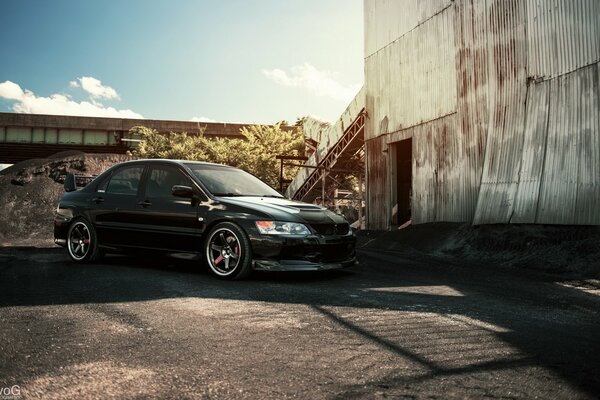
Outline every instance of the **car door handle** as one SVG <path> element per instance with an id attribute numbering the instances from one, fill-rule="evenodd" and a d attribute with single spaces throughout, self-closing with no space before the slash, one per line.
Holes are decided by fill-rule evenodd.
<path id="1" fill-rule="evenodd" d="M 143 207 L 147 207 L 152 205 L 152 203 L 146 200 L 145 201 L 141 201 L 137 203 L 139 205 Z"/>
<path id="2" fill-rule="evenodd" d="M 97 204 L 104 202 L 104 198 L 102 197 L 95 197 L 92 199 L 92 203 L 93 202 Z"/>

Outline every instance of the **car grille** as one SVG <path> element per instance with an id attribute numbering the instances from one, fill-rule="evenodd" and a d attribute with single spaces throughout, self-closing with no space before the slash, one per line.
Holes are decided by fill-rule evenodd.
<path id="1" fill-rule="evenodd" d="M 340 262 L 348 260 L 355 256 L 355 248 L 353 244 L 344 243 L 344 244 L 325 246 L 321 249 L 321 262 Z"/>
<path id="2" fill-rule="evenodd" d="M 311 226 L 318 234 L 325 235 L 344 235 L 348 233 L 350 228 L 348 223 L 342 223 L 340 224 L 311 224 Z"/>

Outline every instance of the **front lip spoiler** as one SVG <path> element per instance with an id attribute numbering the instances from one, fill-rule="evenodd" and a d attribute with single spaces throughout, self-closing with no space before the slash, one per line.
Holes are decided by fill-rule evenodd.
<path id="1" fill-rule="evenodd" d="M 351 259 L 340 262 L 328 263 L 316 263 L 308 261 L 298 260 L 253 260 L 253 269 L 259 271 L 317 271 L 334 270 L 349 267 L 358 263 L 356 256 Z"/>

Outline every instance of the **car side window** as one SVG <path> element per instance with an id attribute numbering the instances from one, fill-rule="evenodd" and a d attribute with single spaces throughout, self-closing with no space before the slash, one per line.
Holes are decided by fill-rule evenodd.
<path id="1" fill-rule="evenodd" d="M 105 190 L 106 193 L 130 195 L 135 195 L 138 189 L 141 176 L 144 168 L 140 165 L 135 167 L 127 167 L 120 169 L 114 173 L 112 175 Z"/>
<path id="2" fill-rule="evenodd" d="M 156 198 L 169 198 L 173 197 L 172 192 L 172 186 L 177 185 L 192 186 L 190 180 L 180 171 L 176 168 L 167 166 L 154 166 L 156 167 L 151 167 L 149 177 L 146 184 L 145 193 L 147 197 Z"/>
<path id="3" fill-rule="evenodd" d="M 109 174 L 103 178 L 102 179 L 97 185 L 96 188 L 96 192 L 98 192 L 102 193 L 106 192 L 106 189 L 110 180 L 111 174 Z"/>

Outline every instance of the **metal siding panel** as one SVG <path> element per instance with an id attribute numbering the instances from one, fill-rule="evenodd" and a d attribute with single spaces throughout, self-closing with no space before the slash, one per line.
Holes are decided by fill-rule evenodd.
<path id="1" fill-rule="evenodd" d="M 417 224 L 436 221 L 435 203 L 438 185 L 437 180 L 437 149 L 434 144 L 435 142 L 435 133 L 430 124 L 411 128 L 414 130 L 413 139 L 413 179 L 412 222 Z"/>
<path id="2" fill-rule="evenodd" d="M 434 143 L 433 145 L 436 150 L 435 167 L 435 180 L 436 190 L 434 191 L 435 195 L 435 217 L 434 221 L 439 221 L 444 219 L 446 191 L 445 172 L 444 165 L 446 153 L 445 136 L 442 131 L 441 133 L 432 123 L 430 126 L 434 131 L 433 135 Z"/>
<path id="3" fill-rule="evenodd" d="M 456 134 L 454 126 L 454 115 L 442 120 L 438 120 L 431 124 L 435 132 L 437 155 L 437 165 L 436 169 L 438 178 L 436 194 L 436 221 L 461 221 L 462 217 L 461 213 L 460 206 L 465 200 L 461 195 L 461 175 L 460 165 L 458 162 L 460 156 L 461 136 Z"/>
<path id="4" fill-rule="evenodd" d="M 462 140 L 456 131 L 456 115 L 452 114 L 443 118 L 432 121 L 391 134 L 386 137 L 387 143 L 392 143 L 411 137 L 413 141 L 413 165 L 412 169 L 413 179 L 412 190 L 413 194 L 411 207 L 412 213 L 412 223 L 416 224 L 439 221 L 464 221 L 465 210 L 464 205 L 470 203 L 469 198 L 465 199 L 464 194 L 461 190 L 463 176 L 461 170 L 460 156 L 462 144 Z M 393 170 L 390 174 L 396 174 Z"/>
<path id="5" fill-rule="evenodd" d="M 44 128 L 32 128 L 32 143 L 44 143 Z"/>
<path id="6" fill-rule="evenodd" d="M 437 84 L 430 83 L 424 84 L 412 76 L 408 79 L 396 79 L 389 95 L 385 86 L 381 91 L 385 96 L 394 95 L 394 101 L 404 101 L 408 96 L 398 96 L 397 93 L 407 93 L 408 88 L 417 86 L 428 96 L 439 91 L 447 93 L 451 90 L 458 99 L 458 110 L 460 114 L 460 124 L 456 112 L 386 135 L 388 143 L 409 137 L 413 138 L 414 155 L 413 164 L 413 190 L 412 219 L 414 224 L 438 221 L 471 221 L 474 213 L 481 176 L 487 124 L 486 11 L 478 2 L 467 4 L 457 3 L 457 9 L 451 12 L 445 11 L 435 18 L 442 18 L 441 31 L 448 32 L 452 26 L 453 41 L 457 47 L 440 46 L 431 39 L 414 56 L 423 60 L 425 54 L 437 51 L 448 51 L 443 57 L 450 59 L 450 66 L 454 65 L 453 79 L 438 80 Z M 372 117 L 369 125 L 379 134 L 385 134 L 394 129 L 389 118 Z M 406 119 L 411 109 L 404 104 L 398 104 L 397 113 Z M 390 63 L 384 63 L 384 68 L 390 65 L 398 65 L 397 61 L 403 52 L 399 51 L 390 56 Z M 382 105 L 369 114 L 379 111 L 387 116 L 390 108 Z M 368 97 L 366 109 L 370 110 L 371 99 L 376 100 L 374 95 Z M 468 51 L 460 51 L 468 47 Z M 471 48 L 478 50 L 471 52 Z"/>
<path id="7" fill-rule="evenodd" d="M 386 229 L 388 224 L 388 202 L 387 184 L 388 180 L 387 171 L 387 158 L 383 152 L 384 140 L 384 136 L 365 142 L 367 170 L 366 181 L 366 223 L 367 229 Z"/>
<path id="8" fill-rule="evenodd" d="M 454 32 L 454 6 L 451 5 L 432 18 L 419 25 L 408 33 L 365 60 L 365 78 L 368 98 L 373 99 L 373 108 L 368 109 L 371 121 L 366 132 L 366 139 L 371 139 L 380 135 L 408 128 L 456 112 L 456 78 Z M 386 131 L 380 130 L 385 125 Z"/>
<path id="9" fill-rule="evenodd" d="M 598 23 L 599 13 L 598 2 L 581 1 L 566 3 L 559 0 L 551 7 L 547 4 L 535 3 L 544 10 L 540 16 L 537 9 L 532 9 L 532 2 L 528 2 L 528 42 L 530 47 L 529 62 L 530 74 L 543 81 L 531 84 L 528 99 L 528 121 L 526 131 L 535 135 L 529 144 L 526 137 L 516 210 L 511 222 L 523 223 L 574 224 L 600 224 L 600 212 L 597 204 L 600 197 L 600 152 L 598 126 L 598 65 L 585 66 L 598 58 Z M 526 152 L 539 150 L 545 143 L 546 137 L 548 144 L 542 157 L 534 158 Z M 536 99 L 535 91 L 547 91 L 548 100 Z M 527 173 L 528 167 L 536 167 L 530 177 Z M 537 122 L 538 126 L 534 132 L 529 131 Z M 546 116 L 549 122 L 545 128 L 543 121 Z M 540 108 L 532 109 L 537 101 Z M 536 188 L 539 195 L 535 199 Z M 539 175 L 539 181 L 535 179 Z"/>
<path id="10" fill-rule="evenodd" d="M 45 141 L 46 144 L 57 144 L 58 142 L 58 129 L 46 128 Z"/>
<path id="11" fill-rule="evenodd" d="M 551 87 L 550 110 L 546 156 L 540 195 L 540 199 L 536 222 L 550 224 L 567 224 L 573 221 L 577 185 L 576 181 L 577 149 L 577 141 L 571 126 L 572 107 L 570 103 L 570 82 L 569 75 L 552 81 Z"/>
<path id="12" fill-rule="evenodd" d="M 474 218 L 474 224 L 491 223 L 509 223 L 512 214 L 516 195 L 524 135 L 525 101 L 527 92 L 525 22 L 525 8 L 523 3 L 517 0 L 506 1 L 496 0 L 489 3 L 488 13 L 490 22 L 490 34 L 488 42 L 489 110 L 491 114 L 488 130 L 481 186 Z"/>
<path id="13" fill-rule="evenodd" d="M 460 176 L 460 182 L 458 186 L 460 209 L 455 211 L 454 219 L 460 221 L 473 221 L 479 190 L 487 133 L 488 118 L 487 65 L 487 14 L 484 2 L 474 1 L 460 1 L 456 3 L 455 30 L 457 77 L 457 86 L 458 100 L 455 133 L 458 137 L 459 148 L 455 159 L 459 164 L 457 171 Z"/>
<path id="14" fill-rule="evenodd" d="M 435 15 L 452 3 L 452 0 L 406 0 L 402 1 L 394 0 L 365 0 L 364 4 L 365 38 L 365 59 L 404 35 Z"/>
<path id="15" fill-rule="evenodd" d="M 528 59 L 529 72 L 530 76 L 548 79 L 560 76 L 596 62 L 600 61 L 600 42 L 594 39 L 600 35 L 600 2 L 596 0 L 561 0 L 549 1 L 527 0 L 527 25 L 529 54 Z"/>
<path id="16" fill-rule="evenodd" d="M 577 72 L 577 88 L 579 95 L 580 105 L 578 114 L 580 123 L 578 145 L 577 201 L 574 208 L 575 214 L 573 224 L 600 224 L 600 132 L 599 127 L 600 103 L 597 95 L 599 84 L 597 64 Z"/>
<path id="17" fill-rule="evenodd" d="M 6 129 L 6 142 L 25 143 L 31 143 L 32 128 L 27 127 L 11 126 L 7 126 Z"/>
<path id="18" fill-rule="evenodd" d="M 515 223 L 534 223 L 535 221 L 546 146 L 546 140 L 548 129 L 549 107 L 549 85 L 546 81 L 531 85 L 528 92 L 526 117 L 525 136 L 521 161 L 521 168 L 514 212 L 510 222 Z"/>

